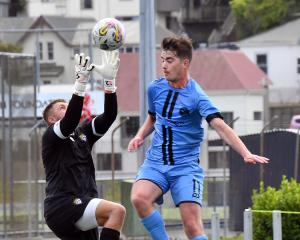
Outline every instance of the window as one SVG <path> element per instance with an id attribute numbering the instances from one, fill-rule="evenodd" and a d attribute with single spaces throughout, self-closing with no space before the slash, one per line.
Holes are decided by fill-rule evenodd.
<path id="1" fill-rule="evenodd" d="M 225 163 L 225 167 L 228 168 L 229 166 L 229 164 L 227 159 L 228 158 L 224 159 L 224 152 L 222 151 L 209 151 L 208 156 L 209 161 L 208 162 L 208 167 L 212 169 L 219 168 L 223 168 Z"/>
<path id="2" fill-rule="evenodd" d="M 260 69 L 266 73 L 268 73 L 267 64 L 267 55 L 265 54 L 257 54 L 256 57 L 256 61 L 257 65 L 261 68 Z"/>
<path id="3" fill-rule="evenodd" d="M 233 128 L 233 112 L 221 112 L 221 113 L 223 117 L 225 122 Z"/>
<path id="4" fill-rule="evenodd" d="M 47 43 L 48 55 L 48 60 L 53 60 L 54 58 L 54 51 L 53 42 L 49 42 Z"/>
<path id="5" fill-rule="evenodd" d="M 75 47 L 73 50 L 73 56 L 77 55 L 75 54 L 80 54 L 80 48 L 79 47 Z"/>
<path id="6" fill-rule="evenodd" d="M 223 197 L 224 185 L 223 181 L 218 181 L 214 179 L 207 179 L 207 202 L 208 206 L 223 206 Z M 226 192 L 229 193 L 229 182 L 228 179 L 225 183 Z M 227 194 L 226 202 L 227 204 L 230 196 Z"/>
<path id="7" fill-rule="evenodd" d="M 132 137 L 134 137 L 137 132 L 139 128 L 139 117 L 137 116 L 130 116 L 128 120 L 121 126 L 121 145 L 123 148 L 127 148 L 127 146 Z M 121 120 L 122 121 L 127 117 L 121 117 L 120 121 Z"/>
<path id="8" fill-rule="evenodd" d="M 126 47 L 126 53 L 132 53 L 133 52 L 133 48 L 131 47 Z"/>
<path id="9" fill-rule="evenodd" d="M 195 8 L 199 8 L 201 5 L 201 0 L 193 0 L 193 5 Z"/>
<path id="10" fill-rule="evenodd" d="M 39 56 L 40 60 L 43 60 L 43 43 L 41 42 L 39 42 Z"/>
<path id="11" fill-rule="evenodd" d="M 112 160 L 112 156 L 111 153 L 100 153 L 102 154 L 97 154 L 97 170 L 101 171 L 106 170 L 112 170 L 111 165 Z M 120 170 L 122 169 L 121 158 L 121 154 L 119 153 L 115 153 L 115 170 Z"/>
<path id="12" fill-rule="evenodd" d="M 297 58 L 297 73 L 300 74 L 300 58 Z"/>
<path id="13" fill-rule="evenodd" d="M 262 112 L 260 111 L 254 111 L 253 115 L 253 119 L 256 120 L 262 120 Z"/>
<path id="14" fill-rule="evenodd" d="M 93 7 L 92 0 L 81 0 L 81 9 L 92 9 Z"/>

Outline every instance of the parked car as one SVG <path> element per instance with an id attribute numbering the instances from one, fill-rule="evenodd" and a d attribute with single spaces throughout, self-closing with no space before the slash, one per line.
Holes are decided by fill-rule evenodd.
<path id="1" fill-rule="evenodd" d="M 290 124 L 290 128 L 296 128 L 296 129 L 300 128 L 300 115 L 294 115 L 291 120 Z"/>

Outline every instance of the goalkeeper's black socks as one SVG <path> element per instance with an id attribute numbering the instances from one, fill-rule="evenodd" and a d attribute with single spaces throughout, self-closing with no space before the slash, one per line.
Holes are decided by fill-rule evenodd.
<path id="1" fill-rule="evenodd" d="M 120 232 L 116 230 L 108 228 L 105 228 L 105 226 L 102 230 L 100 237 L 100 240 L 119 240 L 120 238 Z"/>

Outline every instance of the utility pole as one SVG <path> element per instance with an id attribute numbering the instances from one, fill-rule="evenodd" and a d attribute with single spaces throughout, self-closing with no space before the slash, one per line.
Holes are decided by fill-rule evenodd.
<path id="1" fill-rule="evenodd" d="M 148 106 L 147 103 L 147 84 L 155 78 L 156 72 L 156 63 L 155 58 L 156 54 L 155 31 L 155 19 L 154 0 L 140 0 L 140 34 L 139 63 L 139 70 L 140 68 L 139 77 L 139 91 L 140 103 L 139 107 L 140 111 L 140 127 L 144 122 L 146 118 Z M 142 161 L 146 151 L 147 143 L 146 141 L 141 147 L 139 159 L 139 165 L 141 165 Z"/>

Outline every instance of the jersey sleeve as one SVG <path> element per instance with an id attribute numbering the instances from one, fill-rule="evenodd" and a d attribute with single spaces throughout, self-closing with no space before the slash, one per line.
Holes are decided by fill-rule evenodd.
<path id="1" fill-rule="evenodd" d="M 153 83 L 152 81 L 148 87 L 147 91 L 148 101 L 148 113 L 151 115 L 155 116 L 156 109 L 155 108 L 154 102 L 155 90 L 155 85 L 154 80 Z"/>
<path id="2" fill-rule="evenodd" d="M 199 114 L 209 122 L 215 117 L 222 117 L 218 108 L 216 108 L 214 104 L 211 101 L 205 92 L 199 87 L 200 88 L 197 88 L 198 95 L 197 102 L 197 108 L 199 112 Z"/>
<path id="3" fill-rule="evenodd" d="M 55 133 L 59 138 L 64 139 L 68 138 L 68 137 L 76 128 L 80 120 L 83 103 L 84 98 L 80 96 L 73 94 L 71 99 L 68 105 L 65 115 L 62 119 L 55 123 L 53 129 Z"/>
<path id="4" fill-rule="evenodd" d="M 117 98 L 116 93 L 111 93 L 113 94 L 105 94 L 104 113 L 92 119 L 92 121 L 87 121 L 82 124 L 80 126 L 87 135 L 90 145 L 92 145 L 106 133 L 115 120 L 117 115 L 117 111 L 118 107 L 117 102 Z"/>

